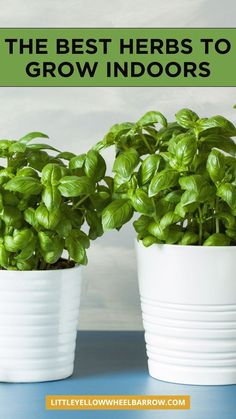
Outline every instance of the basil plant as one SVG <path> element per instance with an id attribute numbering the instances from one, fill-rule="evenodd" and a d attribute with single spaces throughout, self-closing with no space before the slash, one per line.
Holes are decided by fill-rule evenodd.
<path id="1" fill-rule="evenodd" d="M 157 243 L 192 245 L 223 246 L 236 245 L 236 145 L 231 137 L 236 136 L 235 126 L 228 120 L 222 116 L 215 116 L 208 118 L 201 118 L 194 112 L 188 109 L 183 109 L 176 113 L 176 121 L 169 123 L 160 112 L 152 111 L 147 113 L 135 123 L 125 123 L 114 125 L 103 139 L 94 148 L 98 150 L 114 145 L 116 149 L 116 156 L 113 167 L 114 177 L 112 187 L 112 200 L 102 212 L 102 221 L 104 230 L 118 229 L 132 218 L 134 212 L 139 215 L 133 224 L 138 236 L 145 247 Z"/>
<path id="2" fill-rule="evenodd" d="M 91 150 L 86 154 L 78 155 L 68 152 L 62 152 L 47 144 L 37 144 L 30 142 L 39 136 L 49 138 L 45 134 L 34 132 L 25 136 L 18 141 L 6 140 L 0 140 L 0 151 L 1 163 L 6 165 L 0 167 L 0 269 L 15 270 L 41 270 L 71 267 L 76 263 L 83 265 L 87 263 L 86 249 L 90 246 L 90 239 L 95 239 L 103 233 L 101 215 L 103 208 L 107 206 L 110 194 L 109 189 L 105 184 L 101 186 L 101 181 L 105 178 L 106 164 L 101 155 L 95 150 Z M 88 226 L 86 232 L 82 229 L 84 224 Z M 66 253 L 66 258 L 62 257 L 64 249 Z"/>

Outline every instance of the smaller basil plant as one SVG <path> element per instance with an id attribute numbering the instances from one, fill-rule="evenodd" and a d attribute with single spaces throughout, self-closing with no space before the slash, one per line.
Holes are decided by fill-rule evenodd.
<path id="1" fill-rule="evenodd" d="M 114 125 L 103 139 L 96 145 L 95 149 L 100 150 L 114 145 L 116 149 L 116 156 L 113 167 L 114 177 L 112 189 L 112 202 L 103 210 L 102 221 L 104 230 L 117 229 L 130 220 L 135 212 L 139 216 L 133 223 L 138 236 L 145 247 L 157 243 L 192 245 L 221 246 L 236 245 L 236 146 L 232 138 L 236 135 L 235 126 L 228 120 L 222 116 L 215 116 L 208 118 L 201 118 L 194 112 L 188 109 L 183 109 L 176 113 L 176 121 L 169 123 L 160 112 L 152 111 L 147 113 L 135 123 L 125 123 Z"/>
<path id="2" fill-rule="evenodd" d="M 109 182 L 109 178 L 105 178 L 106 165 L 104 160 L 97 151 L 91 150 L 86 154 L 78 155 L 68 152 L 62 152 L 47 144 L 39 144 L 31 143 L 36 137 L 48 138 L 45 134 L 34 132 L 25 136 L 18 141 L 8 140 L 0 140 L 0 156 L 5 165 L 0 167 L 0 269 L 15 270 L 40 270 L 72 267 L 76 263 L 83 265 L 87 263 L 86 249 L 90 246 L 90 239 L 94 240 L 103 233 L 101 218 L 102 211 L 109 202 L 110 193 L 109 188 L 105 183 L 101 185 L 102 180 Z M 66 256 L 62 257 L 63 251 L 66 251 Z M 86 232 L 83 230 L 84 224 Z"/>

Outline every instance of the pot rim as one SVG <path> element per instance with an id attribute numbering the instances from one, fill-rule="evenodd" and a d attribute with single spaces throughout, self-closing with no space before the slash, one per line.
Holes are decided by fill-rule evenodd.
<path id="1" fill-rule="evenodd" d="M 78 270 L 82 270 L 82 266 L 77 264 L 75 266 L 68 268 L 55 269 L 41 270 L 12 270 L 8 269 L 0 270 L 0 280 L 1 278 L 1 272 L 5 274 L 10 272 L 13 277 L 14 274 L 19 275 L 32 275 L 32 273 L 38 275 L 43 273 L 47 274 L 50 272 L 54 274 L 54 273 L 59 272 L 57 273 L 72 271 L 78 269 Z"/>
<path id="2" fill-rule="evenodd" d="M 151 246 L 147 247 L 144 246 L 141 241 L 136 238 L 135 239 L 135 244 L 145 249 L 148 249 L 154 247 L 163 247 L 180 248 L 187 249 L 185 248 L 198 249 L 229 249 L 236 250 L 236 245 L 230 246 L 212 246 L 194 245 L 189 245 L 173 244 L 157 243 L 153 243 Z"/>

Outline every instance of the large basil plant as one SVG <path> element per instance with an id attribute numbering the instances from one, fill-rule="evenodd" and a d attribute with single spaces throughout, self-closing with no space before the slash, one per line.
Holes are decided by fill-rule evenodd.
<path id="1" fill-rule="evenodd" d="M 68 152 L 61 152 L 47 144 L 37 144 L 31 141 L 38 137 L 48 137 L 42 133 L 34 132 L 25 136 L 18 141 L 6 140 L 0 140 L 0 155 L 3 166 L 0 167 L 0 265 L 1 269 L 14 270 L 40 270 L 70 267 L 75 263 L 82 264 L 87 264 L 86 250 L 90 244 L 90 239 L 95 239 L 103 233 L 101 214 L 104 207 L 108 204 L 110 195 L 109 187 L 101 183 L 105 178 L 106 165 L 104 160 L 97 151 L 91 150 L 86 154 L 78 155 Z M 83 231 L 84 223 L 89 227 Z M 66 249 L 66 257 L 61 257 Z"/>
<path id="2" fill-rule="evenodd" d="M 112 195 L 112 200 L 102 212 L 102 221 L 104 230 L 117 229 L 130 220 L 135 212 L 140 216 L 133 223 L 138 236 L 145 247 L 157 243 L 188 245 L 227 246 L 236 244 L 236 146 L 232 138 L 236 133 L 235 126 L 228 120 L 222 116 L 215 116 L 208 118 L 201 118 L 194 112 L 188 109 L 183 109 L 176 113 L 176 121 L 169 123 L 161 113 L 153 111 L 147 113 L 135 123 L 125 123 L 114 125 L 103 139 L 96 145 L 95 150 L 99 150 L 114 145 L 116 149 L 116 156 L 113 167 L 114 178 L 110 187 Z"/>

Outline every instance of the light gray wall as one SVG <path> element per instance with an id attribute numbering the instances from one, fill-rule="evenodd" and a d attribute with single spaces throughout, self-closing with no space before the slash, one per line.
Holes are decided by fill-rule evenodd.
<path id="1" fill-rule="evenodd" d="M 201 115 L 221 114 L 236 121 L 236 111 L 231 108 L 236 101 L 236 88 L 21 88 L 1 88 L 0 92 L 1 138 L 17 138 L 30 131 L 38 130 L 48 133 L 52 144 L 64 150 L 70 150 L 80 153 L 88 149 L 92 144 L 100 139 L 113 123 L 130 120 L 135 120 L 148 110 L 158 109 L 172 119 L 176 110 L 182 107 L 191 107 Z M 176 26 L 186 27 L 197 26 L 235 26 L 236 0 L 169 0 L 165 2 L 158 0 L 73 0 L 9 0 L 1 5 L 0 26 L 73 26 L 77 27 L 94 26 L 151 26 L 155 27 Z M 84 271 L 84 280 L 80 322 L 80 329 L 141 329 L 141 323 L 137 284 L 137 278 L 133 246 L 134 234 L 131 226 L 127 226 L 118 233 L 113 232 L 98 240 L 91 247 L 89 254 L 90 264 Z M 106 156 L 111 163 L 112 156 L 109 151 Z"/>

